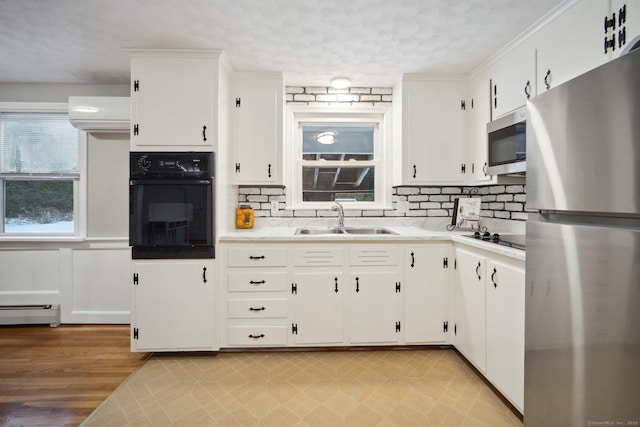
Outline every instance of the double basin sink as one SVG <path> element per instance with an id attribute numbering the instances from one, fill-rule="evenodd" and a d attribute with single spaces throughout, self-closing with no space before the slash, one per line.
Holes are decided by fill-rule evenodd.
<path id="1" fill-rule="evenodd" d="M 398 234 L 384 227 L 347 227 L 343 228 L 337 227 L 304 227 L 296 229 L 295 235 L 370 235 L 393 235 Z"/>

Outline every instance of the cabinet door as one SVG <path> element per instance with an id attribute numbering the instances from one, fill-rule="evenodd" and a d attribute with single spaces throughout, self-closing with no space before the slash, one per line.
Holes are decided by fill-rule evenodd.
<path id="1" fill-rule="evenodd" d="M 135 148 L 154 146 L 178 146 L 196 150 L 207 150 L 214 146 L 217 132 L 214 122 L 217 80 L 216 59 L 212 58 L 168 57 L 133 57 L 131 61 L 132 75 L 132 118 L 131 145 Z"/>
<path id="2" fill-rule="evenodd" d="M 215 349 L 215 330 L 213 302 L 215 274 L 213 263 L 208 261 L 163 262 L 134 262 L 134 272 L 138 278 L 138 284 L 134 286 L 134 308 L 132 319 L 132 327 L 138 330 L 138 338 L 132 339 L 132 350 L 137 351 L 208 350 Z"/>
<path id="3" fill-rule="evenodd" d="M 611 7 L 609 17 L 610 19 L 615 13 L 615 19 L 616 23 L 615 30 L 611 30 L 609 37 L 615 33 L 616 41 L 616 50 L 611 52 L 611 58 L 618 58 L 624 50 L 632 45 L 634 40 L 640 43 L 640 3 L 627 0 L 611 0 Z"/>
<path id="4" fill-rule="evenodd" d="M 457 268 L 459 283 L 458 298 L 454 303 L 455 318 L 454 331 L 456 335 L 456 347 L 484 374 L 486 367 L 486 334 L 485 321 L 486 311 L 485 288 L 485 259 L 471 252 L 461 249 L 456 249 Z"/>
<path id="5" fill-rule="evenodd" d="M 405 279 L 403 285 L 404 291 L 405 311 L 404 332 L 405 342 L 410 343 L 443 342 L 447 341 L 448 334 L 444 329 L 444 323 L 449 320 L 448 303 L 448 273 L 448 246 L 435 245 L 427 247 L 414 247 L 405 249 Z"/>
<path id="6" fill-rule="evenodd" d="M 397 323 L 399 319 L 398 309 L 399 293 L 395 290 L 398 283 L 398 274 L 394 272 L 377 271 L 351 273 L 350 288 L 350 339 L 351 343 L 394 343 L 398 341 Z"/>
<path id="7" fill-rule="evenodd" d="M 297 326 L 297 334 L 294 334 L 295 344 L 342 344 L 344 340 L 344 300 L 347 290 L 347 285 L 339 274 L 331 273 L 308 272 L 310 273 L 295 273 L 293 278 L 296 289 L 293 295 L 295 325 Z"/>
<path id="8" fill-rule="evenodd" d="M 403 182 L 407 185 L 430 183 L 457 183 L 463 181 L 462 166 L 462 146 L 464 137 L 463 114 L 461 107 L 465 85 L 464 81 L 430 81 L 411 80 L 403 82 L 402 118 L 403 124 Z"/>
<path id="9" fill-rule="evenodd" d="M 496 261 L 488 260 L 486 272 L 488 276 L 486 296 L 487 309 L 487 351 L 486 370 L 489 380 L 500 390 L 521 410 L 523 409 L 524 387 L 524 346 L 525 274 L 524 269 Z"/>
<path id="10" fill-rule="evenodd" d="M 608 56 L 604 51 L 604 18 L 608 13 L 609 7 L 608 2 L 600 0 L 582 0 L 577 2 L 533 36 L 533 40 L 537 47 L 537 61 L 538 65 L 537 78 L 537 88 L 538 94 L 544 92 L 547 88 L 554 87 L 602 64 L 607 61 Z"/>
<path id="11" fill-rule="evenodd" d="M 242 78 L 234 80 L 234 125 L 233 130 L 235 137 L 236 157 L 234 168 L 237 184 L 281 183 L 282 134 L 283 86 L 282 79 L 250 79 Z"/>
<path id="12" fill-rule="evenodd" d="M 491 100 L 491 104 L 493 111 L 493 119 L 497 118 L 525 105 L 528 97 L 535 96 L 536 92 L 536 51 L 532 41 L 529 38 L 513 49 L 492 66 L 491 79 L 492 77 Z"/>
<path id="13" fill-rule="evenodd" d="M 470 98 L 467 102 L 468 117 L 467 144 L 465 162 L 467 166 L 467 172 L 465 175 L 469 183 L 485 182 L 490 181 L 492 177 L 486 174 L 486 169 L 488 165 L 487 134 L 486 127 L 491 118 L 490 77 L 484 73 L 473 78 L 469 83 Z"/>

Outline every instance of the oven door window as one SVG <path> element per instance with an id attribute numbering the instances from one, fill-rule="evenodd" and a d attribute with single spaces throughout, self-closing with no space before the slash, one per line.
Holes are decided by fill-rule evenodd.
<path id="1" fill-rule="evenodd" d="M 175 181 L 170 184 L 159 181 L 158 183 L 131 184 L 130 241 L 131 246 L 150 247 L 180 247 L 213 246 L 212 217 L 212 183 L 176 183 Z"/>

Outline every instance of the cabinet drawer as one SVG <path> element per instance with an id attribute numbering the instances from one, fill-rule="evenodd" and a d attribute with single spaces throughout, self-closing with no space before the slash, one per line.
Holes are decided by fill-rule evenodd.
<path id="1" fill-rule="evenodd" d="M 250 300 L 246 299 L 230 299 L 228 302 L 228 318 L 283 318 L 287 316 L 287 299 L 254 299 Z"/>
<path id="2" fill-rule="evenodd" d="M 339 266 L 343 265 L 344 259 L 344 249 L 340 248 L 296 248 L 294 251 L 294 266 Z"/>
<path id="3" fill-rule="evenodd" d="M 228 290 L 231 292 L 248 292 L 263 291 L 267 292 L 272 291 L 285 291 L 289 288 L 290 284 L 287 279 L 287 272 L 275 272 L 255 271 L 257 272 L 243 273 L 236 273 L 232 272 L 228 274 Z"/>
<path id="4" fill-rule="evenodd" d="M 248 248 L 229 248 L 228 253 L 228 266 L 233 267 L 249 267 L 272 266 L 287 266 L 287 250 L 283 247 L 255 247 L 255 245 L 248 245 Z"/>
<path id="5" fill-rule="evenodd" d="M 287 326 L 228 326 L 228 344 L 231 346 L 284 346 L 287 342 Z"/>
<path id="6" fill-rule="evenodd" d="M 370 247 L 355 248 L 351 248 L 349 258 L 351 266 L 380 265 L 397 265 L 399 260 L 398 252 L 397 248 L 390 248 L 382 246 L 368 246 Z"/>

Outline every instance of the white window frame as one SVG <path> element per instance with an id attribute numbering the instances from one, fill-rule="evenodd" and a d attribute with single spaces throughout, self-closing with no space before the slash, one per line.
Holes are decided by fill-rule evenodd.
<path id="1" fill-rule="evenodd" d="M 336 203 L 332 202 L 306 202 L 302 200 L 302 166 L 309 166 L 320 165 L 326 167 L 344 166 L 344 162 L 336 161 L 319 161 L 302 160 L 302 129 L 304 125 L 323 124 L 327 125 L 336 124 L 374 124 L 375 128 L 374 139 L 374 158 L 370 161 L 358 161 L 352 166 L 375 166 L 374 202 L 342 202 L 345 209 L 358 210 L 391 209 L 391 194 L 392 160 L 393 154 L 391 149 L 392 133 L 392 106 L 376 106 L 370 107 L 360 106 L 348 108 L 344 107 L 314 107 L 293 105 L 287 107 L 287 117 L 285 141 L 285 165 L 294 165 L 294 167 L 285 169 L 284 174 L 286 189 L 286 204 L 288 209 L 309 210 L 328 210 Z"/>
<path id="2" fill-rule="evenodd" d="M 79 178 L 73 180 L 74 204 L 74 229 L 73 233 L 6 233 L 0 232 L 0 241 L 39 241 L 37 240 L 54 241 L 81 240 L 85 238 L 86 234 L 86 196 L 86 157 L 87 133 L 83 131 L 79 131 L 79 149 L 78 158 Z M 13 102 L 0 102 L 0 112 L 9 113 L 68 113 L 68 103 Z M 4 197 L 4 186 L 0 184 L 0 196 Z M 4 221 L 4 209 L 0 214 L 0 220 Z"/>

